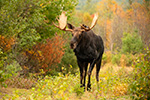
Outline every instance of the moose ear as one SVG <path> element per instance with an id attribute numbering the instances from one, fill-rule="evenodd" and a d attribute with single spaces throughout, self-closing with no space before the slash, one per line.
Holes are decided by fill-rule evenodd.
<path id="1" fill-rule="evenodd" d="M 74 29 L 75 27 L 69 23 L 67 23 L 68 28 L 70 29 Z"/>

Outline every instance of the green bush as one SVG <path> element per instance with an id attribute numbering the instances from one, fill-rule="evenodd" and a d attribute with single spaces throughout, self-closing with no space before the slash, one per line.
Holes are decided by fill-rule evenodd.
<path id="1" fill-rule="evenodd" d="M 6 77 L 3 70 L 0 70 L 0 86 L 7 86 L 3 83 L 6 79 Z"/>
<path id="2" fill-rule="evenodd" d="M 0 66 L 1 70 L 0 68 L 0 83 L 2 86 L 6 86 L 10 83 L 8 81 L 8 84 L 5 82 L 6 80 L 11 79 L 19 74 L 17 72 L 21 70 L 21 66 L 19 66 L 19 64 L 15 61 L 13 61 L 12 64 L 8 64 L 8 65 L 4 67 L 2 66 Z M 15 85 L 15 84 L 14 83 L 14 85 Z"/>
<path id="3" fill-rule="evenodd" d="M 107 56 L 105 52 L 102 57 L 102 65 L 106 64 L 107 62 Z"/>
<path id="4" fill-rule="evenodd" d="M 4 69 L 3 71 L 4 67 L 4 60 L 6 60 L 6 56 L 4 52 L 3 52 L 1 48 L 0 49 L 0 86 L 5 86 L 5 84 L 3 83 L 7 78 L 8 77 L 5 73 Z"/>
<path id="5" fill-rule="evenodd" d="M 22 69 L 21 66 L 16 62 L 18 61 L 13 61 L 12 63 L 8 65 L 4 68 L 5 72 L 5 74 L 9 74 L 11 77 L 12 75 L 16 76 L 18 71 L 20 71 Z"/>
<path id="6" fill-rule="evenodd" d="M 135 54 L 141 52 L 143 49 L 143 44 L 140 36 L 135 32 L 133 33 L 123 33 L 122 44 L 122 52 L 125 53 L 130 53 Z"/>
<path id="7" fill-rule="evenodd" d="M 127 59 L 126 64 L 126 66 L 131 66 L 133 63 L 135 59 L 136 55 L 128 54 L 126 54 Z"/>
<path id="8" fill-rule="evenodd" d="M 73 51 L 73 50 L 70 49 L 69 47 L 70 47 L 68 43 L 66 46 L 65 53 L 62 59 L 60 64 L 59 65 L 60 69 L 61 67 L 61 72 L 65 74 L 71 72 L 73 75 L 78 69 L 77 60 Z"/>
<path id="9" fill-rule="evenodd" d="M 119 66 L 131 66 L 133 62 L 135 59 L 135 57 L 138 55 L 134 55 L 130 53 L 128 53 L 124 54 L 120 52 L 118 52 L 115 54 L 113 54 L 108 51 L 107 52 L 103 54 L 102 61 L 102 65 L 107 64 L 105 63 L 109 63 L 112 62 L 110 63 L 115 64 Z"/>
<path id="10" fill-rule="evenodd" d="M 137 59 L 137 60 L 134 67 L 135 67 L 133 73 L 132 71 L 133 75 L 133 79 L 131 80 L 131 84 L 129 86 L 129 93 L 133 99 L 148 100 L 150 99 L 150 51 L 148 48 L 145 53 Z"/>
<path id="11" fill-rule="evenodd" d="M 114 65 L 115 64 L 119 65 L 120 63 L 121 54 L 119 53 L 120 54 L 116 54 L 112 55 L 112 57 L 111 61 Z"/>

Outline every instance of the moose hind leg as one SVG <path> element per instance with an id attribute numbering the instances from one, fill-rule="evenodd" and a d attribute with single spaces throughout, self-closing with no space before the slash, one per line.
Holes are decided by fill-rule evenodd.
<path id="1" fill-rule="evenodd" d="M 95 60 L 91 63 L 90 64 L 90 65 L 88 73 L 88 79 L 87 90 L 89 91 L 91 88 L 91 81 L 90 80 L 91 74 L 95 64 Z"/>
<path id="2" fill-rule="evenodd" d="M 98 83 L 99 81 L 99 73 L 101 66 L 101 61 L 102 59 L 100 57 L 99 61 L 96 62 L 96 79 Z"/>

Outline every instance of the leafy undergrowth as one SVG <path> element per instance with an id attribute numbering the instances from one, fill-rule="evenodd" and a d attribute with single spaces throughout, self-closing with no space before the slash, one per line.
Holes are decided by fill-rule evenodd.
<path id="1" fill-rule="evenodd" d="M 91 80 L 92 84 L 92 88 L 90 92 L 86 91 L 84 93 L 84 89 L 80 88 L 79 81 L 80 78 L 78 73 L 75 75 L 68 74 L 66 75 L 59 74 L 59 76 L 51 77 L 53 76 L 47 76 L 43 79 L 40 79 L 32 89 L 27 89 L 7 88 L 4 90 L 9 89 L 5 93 L 1 91 L 0 95 L 3 95 L 0 97 L 1 99 L 22 100 L 78 100 L 82 99 L 85 100 L 89 100 L 94 99 L 92 100 L 99 99 L 103 99 L 101 100 L 109 99 L 126 100 L 130 100 L 130 98 L 128 94 L 127 95 L 127 90 L 129 83 L 130 74 L 129 74 L 132 70 L 132 68 L 128 67 L 119 67 L 109 64 L 107 64 L 101 69 L 100 74 L 100 82 L 98 83 L 96 82 L 95 75 L 95 69 L 93 70 L 93 74 Z"/>

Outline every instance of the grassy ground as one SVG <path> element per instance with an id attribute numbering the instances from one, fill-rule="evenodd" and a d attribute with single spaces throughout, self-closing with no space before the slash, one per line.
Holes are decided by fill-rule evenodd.
<path id="1" fill-rule="evenodd" d="M 23 89 L 7 87 L 8 88 L 2 88 L 0 91 L 0 100 L 46 100 L 93 100 L 130 100 L 130 98 L 128 94 L 127 95 L 127 90 L 130 80 L 130 72 L 132 72 L 132 68 L 130 67 L 121 67 L 110 64 L 105 64 L 105 66 L 103 66 L 100 72 L 100 82 L 97 84 L 95 77 L 95 68 L 93 71 L 91 80 L 92 84 L 92 89 L 90 92 L 86 91 L 84 93 L 84 90 L 80 88 L 79 79 L 79 73 L 75 74 L 77 75 L 73 75 L 69 74 L 64 76 L 65 75 L 60 74 L 59 76 L 53 77 L 45 77 L 45 78 L 38 81 L 35 86 L 31 89 Z"/>

